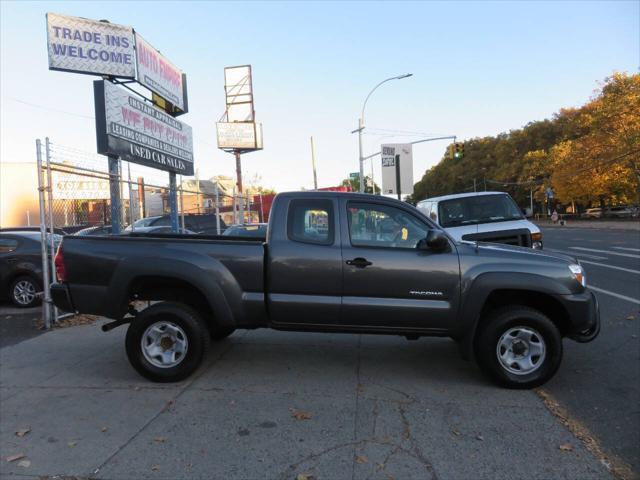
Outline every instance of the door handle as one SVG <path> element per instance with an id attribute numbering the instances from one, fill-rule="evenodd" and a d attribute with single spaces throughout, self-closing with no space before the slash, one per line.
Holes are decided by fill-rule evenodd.
<path id="1" fill-rule="evenodd" d="M 364 268 L 368 266 L 372 265 L 372 262 L 367 261 L 365 258 L 359 257 L 352 260 L 347 260 L 345 264 L 353 266 L 360 268 Z"/>

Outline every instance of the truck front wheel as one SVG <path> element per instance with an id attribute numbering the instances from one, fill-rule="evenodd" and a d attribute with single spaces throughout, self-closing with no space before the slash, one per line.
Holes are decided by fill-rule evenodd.
<path id="1" fill-rule="evenodd" d="M 129 326 L 126 336 L 126 353 L 131 364 L 143 377 L 156 382 L 176 382 L 185 379 L 199 367 L 209 347 L 210 337 L 206 327 L 196 311 L 185 305 L 173 302 L 162 302 L 153 305 L 140 312 Z"/>
<path id="2" fill-rule="evenodd" d="M 476 359 L 483 372 L 500 385 L 510 388 L 522 389 L 533 388 L 543 384 L 555 374 L 559 367 L 562 357 L 562 340 L 559 330 L 548 317 L 539 311 L 525 306 L 509 306 L 492 312 L 484 321 L 475 343 Z"/>

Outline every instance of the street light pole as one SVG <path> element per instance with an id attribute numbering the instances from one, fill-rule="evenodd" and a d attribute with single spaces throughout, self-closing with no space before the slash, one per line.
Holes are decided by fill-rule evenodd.
<path id="1" fill-rule="evenodd" d="M 405 74 L 388 78 L 378 83 L 369 93 L 365 99 L 361 112 L 358 124 L 358 129 L 353 132 L 357 131 L 359 138 L 359 192 L 364 193 L 364 159 L 362 139 L 362 133 L 364 129 L 364 113 L 367 102 L 375 90 L 383 84 L 392 80 L 397 80 L 410 77 L 411 73 Z"/>

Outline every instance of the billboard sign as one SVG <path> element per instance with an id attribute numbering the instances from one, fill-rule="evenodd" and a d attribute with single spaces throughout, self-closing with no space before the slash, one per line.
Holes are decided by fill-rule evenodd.
<path id="1" fill-rule="evenodd" d="M 137 81 L 184 112 L 187 112 L 187 98 L 185 77 L 180 69 L 175 66 L 136 32 L 135 35 L 136 49 Z"/>
<path id="2" fill-rule="evenodd" d="M 252 70 L 250 65 L 242 65 L 244 66 L 225 67 L 224 71 L 225 81 L 226 106 L 227 122 L 254 122 L 254 112 L 252 82 Z"/>
<path id="3" fill-rule="evenodd" d="M 194 175 L 192 127 L 179 121 L 157 108 L 144 102 L 141 98 L 107 81 L 94 81 L 94 94 L 98 153 L 120 157 L 125 160 L 151 167 L 184 175 Z"/>
<path id="4" fill-rule="evenodd" d="M 412 148 L 412 144 L 385 144 L 381 146 L 382 168 L 382 194 L 412 194 L 414 186 L 413 177 L 413 169 Z M 398 174 L 400 189 L 398 192 Z"/>
<path id="5" fill-rule="evenodd" d="M 134 35 L 132 27 L 97 21 L 83 18 L 46 13 L 49 69 L 56 70 L 98 75 L 105 75 L 128 78 L 135 78 L 135 62 Z"/>
<path id="6" fill-rule="evenodd" d="M 236 123 L 220 122 L 216 124 L 217 130 L 217 136 L 218 148 L 223 149 L 241 149 L 254 150 L 263 148 L 262 137 L 262 124 L 250 123 Z"/>

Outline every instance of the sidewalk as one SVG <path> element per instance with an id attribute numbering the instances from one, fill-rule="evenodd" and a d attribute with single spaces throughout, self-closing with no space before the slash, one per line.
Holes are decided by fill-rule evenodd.
<path id="1" fill-rule="evenodd" d="M 539 228 L 578 228 L 601 229 L 611 229 L 636 231 L 640 232 L 640 220 L 619 221 L 613 220 L 566 220 L 564 225 L 560 225 L 560 223 L 553 224 L 550 220 L 546 220 L 542 221 L 533 221 Z"/>
<path id="2" fill-rule="evenodd" d="M 456 343 L 445 339 L 427 339 L 410 342 L 398 337 L 289 333 L 262 330 L 239 332 L 213 347 L 204 367 L 189 380 L 176 384 L 152 384 L 139 377 L 128 365 L 123 347 L 125 327 L 103 334 L 97 324 L 56 330 L 19 344 L 0 349 L 0 477 L 10 479 L 71 475 L 101 479 L 185 479 L 189 478 L 268 479 L 388 479 L 555 478 L 606 479 L 612 476 L 545 407 L 535 392 L 498 389 L 485 380 L 475 366 L 460 360 Z M 7 463 L 14 454 L 25 457 Z"/>

